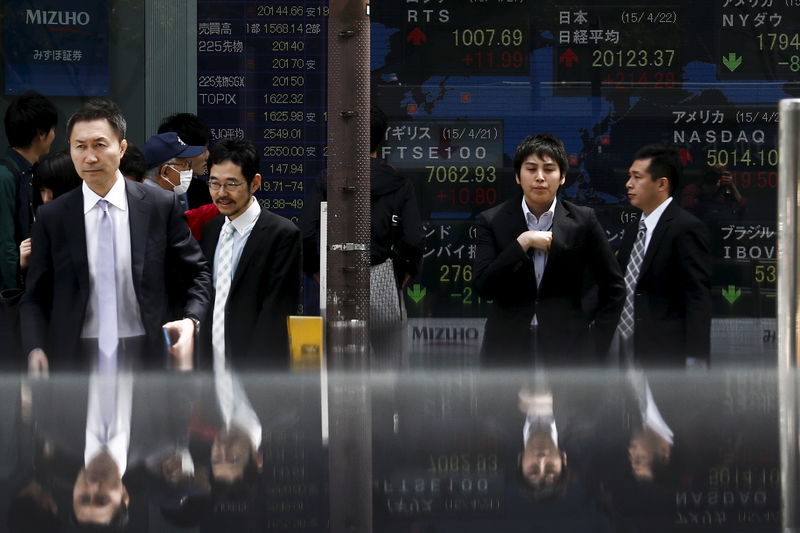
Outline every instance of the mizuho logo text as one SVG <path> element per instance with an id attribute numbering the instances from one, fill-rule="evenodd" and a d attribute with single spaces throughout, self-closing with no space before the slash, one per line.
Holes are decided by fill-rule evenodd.
<path id="1" fill-rule="evenodd" d="M 90 16 L 88 12 L 66 11 L 28 10 L 26 10 L 25 24 L 57 25 L 68 26 L 76 26 L 74 25 L 87 26 L 90 22 Z"/>

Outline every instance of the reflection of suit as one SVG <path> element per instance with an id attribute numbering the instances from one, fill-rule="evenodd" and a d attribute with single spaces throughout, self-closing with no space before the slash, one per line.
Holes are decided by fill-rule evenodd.
<path id="1" fill-rule="evenodd" d="M 481 214 L 477 217 L 477 247 L 475 263 L 475 285 L 482 297 L 494 300 L 486 326 L 483 350 L 489 361 L 523 362 L 532 355 L 532 348 L 544 356 L 558 356 L 551 363 L 566 364 L 579 361 L 582 355 L 600 355 L 607 349 L 623 304 L 624 282 L 604 232 L 591 209 L 560 201 L 556 202 L 552 227 L 553 239 L 540 285 L 536 285 L 534 263 L 517 242 L 517 237 L 528 229 L 521 205 L 521 195 Z M 593 281 L 598 287 L 598 306 L 587 314 L 582 308 L 586 281 Z M 535 312 L 538 323 L 538 340 L 535 347 L 531 346 L 530 325 Z"/>
<path id="2" fill-rule="evenodd" d="M 298 305 L 301 275 L 301 231 L 290 221 L 263 208 L 245 244 L 234 274 L 226 304 L 225 335 L 226 359 L 234 362 L 246 359 L 249 363 L 276 365 L 285 364 L 288 359 L 288 338 L 286 320 L 289 315 L 296 314 Z M 226 219 L 220 215 L 205 226 L 201 245 L 206 257 L 213 262 L 221 229 Z M 212 323 L 205 330 L 205 345 L 210 353 Z"/>
<path id="3" fill-rule="evenodd" d="M 32 383 L 33 420 L 38 436 L 53 445 L 59 459 L 65 461 L 65 465 L 52 465 L 71 477 L 84 465 L 90 386 L 89 375 L 82 375 L 75 378 L 60 378 Z M 128 464 L 126 474 L 130 474 L 155 452 L 173 447 L 187 431 L 186 409 L 181 387 L 176 387 L 177 383 L 152 377 L 132 376 L 133 383 L 130 419 L 130 438 L 127 450 Z M 72 477 L 67 480 L 70 484 L 75 481 Z M 182 380 L 180 384 L 185 389 L 186 383 Z"/>
<path id="4" fill-rule="evenodd" d="M 39 208 L 33 231 L 33 248 L 27 280 L 27 289 L 22 305 L 23 337 L 26 353 L 35 348 L 43 348 L 54 363 L 73 357 L 77 351 L 90 291 L 90 280 L 87 256 L 82 189 L 78 188 Z M 175 303 L 166 294 L 179 286 L 185 298 L 184 312 L 203 320 L 208 303 L 208 286 L 211 280 L 208 265 L 187 227 L 175 195 L 126 180 L 125 185 L 128 204 L 133 285 L 140 308 L 140 318 L 145 331 L 151 362 L 158 363 L 157 357 L 165 352 L 161 324 L 177 318 L 169 311 Z"/>
<path id="5" fill-rule="evenodd" d="M 672 201 L 664 210 L 654 230 L 643 259 L 634 297 L 634 345 L 635 359 L 645 365 L 684 364 L 686 357 L 708 359 L 711 314 L 710 291 L 711 262 L 706 228 L 702 222 Z M 637 233 L 638 220 L 626 228 L 618 256 L 622 270 L 626 268 Z"/>

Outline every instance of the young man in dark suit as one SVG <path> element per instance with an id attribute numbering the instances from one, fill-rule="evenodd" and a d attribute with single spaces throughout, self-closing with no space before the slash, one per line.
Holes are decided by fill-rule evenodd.
<path id="1" fill-rule="evenodd" d="M 178 366 L 191 365 L 195 334 L 208 306 L 209 269 L 197 242 L 192 238 L 175 195 L 125 179 L 119 171 L 119 163 L 127 145 L 125 138 L 126 123 L 115 103 L 104 100 L 93 100 L 83 105 L 69 120 L 67 128 L 71 158 L 84 185 L 39 208 L 33 230 L 32 251 L 21 312 L 23 339 L 30 372 L 46 371 L 51 361 L 61 367 L 115 364 L 120 356 L 133 358 L 144 356 L 143 363 L 163 368 L 165 347 L 164 327 L 175 341 L 169 350 Z M 185 296 L 182 316 L 172 316 L 167 288 L 185 282 Z"/>
<path id="2" fill-rule="evenodd" d="M 598 362 L 607 350 L 622 307 L 624 288 L 622 276 L 605 234 L 592 209 L 557 200 L 556 195 L 566 176 L 568 165 L 565 147 L 561 141 L 547 134 L 528 137 L 517 146 L 513 164 L 520 193 L 502 204 L 480 214 L 477 219 L 477 246 L 475 262 L 475 285 L 481 296 L 494 301 L 487 321 L 482 351 L 484 361 L 489 364 L 523 364 L 535 358 L 556 366 Z M 592 283 L 597 285 L 597 306 L 584 311 L 584 299 Z"/>
<path id="3" fill-rule="evenodd" d="M 288 361 L 288 338 L 286 320 L 288 315 L 295 314 L 298 306 L 301 274 L 301 236 L 299 228 L 290 221 L 261 207 L 253 195 L 261 187 L 261 176 L 258 172 L 258 155 L 254 146 L 248 140 L 224 140 L 213 146 L 209 157 L 210 177 L 208 183 L 212 199 L 221 214 L 205 226 L 201 243 L 204 253 L 213 266 L 213 288 L 211 322 L 205 337 L 205 345 L 212 352 L 215 369 L 223 368 L 226 363 L 243 363 L 259 366 L 285 366 Z"/>
<path id="4" fill-rule="evenodd" d="M 672 198 L 679 186 L 682 168 L 677 152 L 673 149 L 658 145 L 649 145 L 639 149 L 628 172 L 626 187 L 630 204 L 642 210 L 641 220 L 632 222 L 626 229 L 618 255 L 619 262 L 625 274 L 626 300 L 617 331 L 623 361 L 632 361 L 645 366 L 707 366 L 709 355 L 711 307 L 710 295 L 711 258 L 706 227 L 701 221 L 677 205 Z"/>

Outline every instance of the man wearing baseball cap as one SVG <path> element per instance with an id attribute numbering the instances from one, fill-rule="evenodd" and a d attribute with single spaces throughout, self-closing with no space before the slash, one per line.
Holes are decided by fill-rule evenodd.
<path id="1" fill-rule="evenodd" d="M 143 149 L 148 168 L 145 177 L 145 184 L 152 186 L 158 186 L 177 195 L 184 211 L 189 209 L 187 191 L 192 179 L 192 158 L 199 156 L 205 152 L 206 146 L 188 146 L 174 131 L 151 136 L 147 141 Z"/>

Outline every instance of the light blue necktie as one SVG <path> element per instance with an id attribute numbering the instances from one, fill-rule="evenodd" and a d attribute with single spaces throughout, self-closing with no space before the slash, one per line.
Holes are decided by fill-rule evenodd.
<path id="1" fill-rule="evenodd" d="M 97 297 L 99 363 L 99 371 L 104 374 L 116 371 L 118 340 L 117 298 L 115 264 L 114 224 L 109 211 L 109 202 L 101 198 L 97 203 L 101 210 L 98 226 L 97 241 L 95 292 Z"/>

